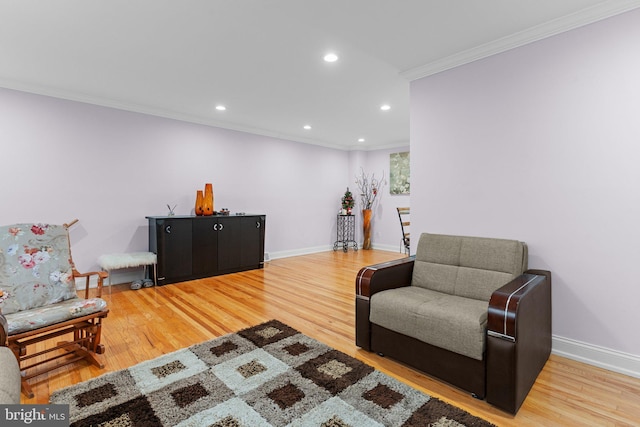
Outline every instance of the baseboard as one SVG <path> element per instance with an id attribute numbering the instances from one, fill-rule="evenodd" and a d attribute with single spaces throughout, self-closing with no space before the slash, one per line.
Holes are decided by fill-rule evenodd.
<path id="1" fill-rule="evenodd" d="M 629 354 L 606 348 L 554 335 L 552 338 L 552 353 L 556 355 L 564 357 L 598 367 L 640 379 L 640 356 Z"/>
<path id="2" fill-rule="evenodd" d="M 400 245 L 396 246 L 391 245 L 379 244 L 373 243 L 372 246 L 373 249 L 391 252 L 404 253 L 404 247 L 400 247 Z"/>
<path id="3" fill-rule="evenodd" d="M 273 252 L 269 252 L 271 260 L 275 259 L 284 258 L 303 255 L 324 252 L 332 250 L 334 246 L 328 245 L 324 246 L 320 246 L 283 251 Z"/>
<path id="4" fill-rule="evenodd" d="M 107 287 L 110 281 L 111 285 L 121 284 L 126 283 L 130 283 L 135 280 L 139 280 L 143 278 L 144 273 L 144 269 L 123 269 L 121 270 L 115 270 L 110 273 L 110 277 L 103 282 L 103 286 Z M 80 279 L 76 279 L 76 289 L 81 290 L 85 289 L 85 279 L 84 278 Z M 97 279 L 95 276 L 90 279 L 90 288 L 97 288 Z"/>
<path id="5" fill-rule="evenodd" d="M 326 245 L 324 246 L 310 247 L 284 251 L 272 252 L 265 252 L 265 262 L 275 259 L 325 252 L 333 250 L 333 245 Z M 135 280 L 143 278 L 143 269 L 121 269 L 110 272 L 111 284 L 113 285 L 125 283 L 129 283 Z M 374 244 L 372 249 L 396 252 L 398 252 L 398 248 L 388 245 L 378 245 Z M 76 283 L 77 289 L 84 289 L 85 284 L 84 279 L 78 279 Z M 96 287 L 98 282 L 93 277 L 89 286 Z M 107 286 L 109 278 L 103 284 Z"/>
<path id="6" fill-rule="evenodd" d="M 273 252 L 265 252 L 265 262 L 275 259 L 330 251 L 334 249 L 332 245 L 311 247 L 285 251 Z M 143 270 L 139 269 L 122 269 L 111 271 L 110 276 L 112 285 L 127 283 L 143 278 Z M 400 252 L 398 248 L 391 245 L 381 245 L 373 244 L 373 249 L 394 252 Z M 77 289 L 84 289 L 85 284 L 84 279 L 78 279 L 76 282 Z M 97 278 L 92 278 L 90 282 L 90 287 L 97 287 Z M 107 286 L 109 278 L 103 285 Z"/>
<path id="7" fill-rule="evenodd" d="M 293 250 L 274 252 L 269 252 L 269 259 L 273 259 L 284 258 L 302 255 L 324 252 L 331 251 L 333 250 L 333 245 L 329 245 L 325 246 L 321 246 L 297 249 Z M 373 243 L 372 248 L 376 250 L 380 250 L 392 252 L 397 252 L 401 253 L 398 247 L 395 247 L 391 245 L 380 245 Z M 340 246 L 339 250 L 342 251 L 342 246 Z M 361 248 L 359 245 L 359 251 Z M 267 261 L 266 257 L 264 261 Z"/>

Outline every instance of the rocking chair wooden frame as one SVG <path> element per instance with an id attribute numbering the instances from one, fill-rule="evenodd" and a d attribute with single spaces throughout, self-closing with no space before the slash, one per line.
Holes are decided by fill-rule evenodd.
<path id="1" fill-rule="evenodd" d="M 28 380 L 66 365 L 83 359 L 100 368 L 104 368 L 104 364 L 99 356 L 104 353 L 105 349 L 104 345 L 100 343 L 101 337 L 102 320 L 107 317 L 109 310 L 106 308 L 100 311 L 83 316 L 71 319 L 32 330 L 9 335 L 6 318 L 0 313 L 0 345 L 7 346 L 12 350 L 18 362 L 22 374 L 21 385 L 22 392 L 29 398 L 33 398 L 34 394 Z M 73 279 L 85 278 L 84 298 L 89 299 L 90 279 L 94 277 L 97 279 L 97 288 L 96 297 L 101 297 L 104 279 L 108 278 L 108 273 L 103 271 L 81 273 L 76 270 L 71 259 Z M 59 341 L 54 345 L 31 354 L 27 352 L 28 347 L 49 340 L 73 333 L 73 340 Z M 78 220 L 63 225 L 67 228 Z"/>

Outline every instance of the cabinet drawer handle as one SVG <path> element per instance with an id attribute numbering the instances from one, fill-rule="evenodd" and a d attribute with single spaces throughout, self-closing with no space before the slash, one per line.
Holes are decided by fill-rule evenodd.
<path id="1" fill-rule="evenodd" d="M 166 233 L 169 234 L 171 233 L 171 225 L 167 225 L 165 228 Z"/>
<path id="2" fill-rule="evenodd" d="M 258 220 L 256 223 L 256 228 L 258 228 L 258 230 L 261 226 L 260 222 Z"/>
<path id="3" fill-rule="evenodd" d="M 213 225 L 213 229 L 214 231 L 218 231 L 218 225 L 217 223 Z"/>
<path id="4" fill-rule="evenodd" d="M 224 226 L 223 224 L 219 224 L 219 230 L 223 230 Z"/>

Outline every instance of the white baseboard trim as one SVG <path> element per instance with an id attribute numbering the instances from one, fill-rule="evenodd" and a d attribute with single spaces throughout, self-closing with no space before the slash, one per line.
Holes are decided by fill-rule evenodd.
<path id="1" fill-rule="evenodd" d="M 554 335 L 552 338 L 552 353 L 556 355 L 564 357 L 608 370 L 640 379 L 640 356 L 630 354 L 562 337 Z"/>
<path id="2" fill-rule="evenodd" d="M 378 244 L 372 243 L 372 248 L 376 250 L 381 250 L 391 252 L 396 252 L 401 254 L 404 253 L 404 248 L 400 248 L 400 246 L 386 245 L 382 244 Z"/>
<path id="3" fill-rule="evenodd" d="M 333 250 L 333 245 L 328 245 L 326 246 L 321 246 L 297 249 L 293 250 L 274 252 L 269 252 L 269 258 L 270 260 L 274 259 L 291 257 L 296 256 L 317 253 L 331 251 Z M 383 245 L 373 244 L 372 247 L 373 249 L 386 251 L 393 252 L 400 252 L 399 248 L 391 245 Z M 337 250 L 342 252 L 342 246 Z M 360 246 L 358 250 L 362 250 Z M 265 263 L 267 260 L 265 257 Z"/>
<path id="4" fill-rule="evenodd" d="M 135 280 L 140 280 L 144 278 L 144 270 L 140 269 L 128 271 L 125 270 L 121 271 L 111 271 L 110 273 L 111 285 L 126 283 L 130 283 Z M 105 287 L 109 283 L 109 279 L 106 279 L 104 283 Z"/>
<path id="5" fill-rule="evenodd" d="M 144 270 L 140 269 L 132 269 L 130 270 L 124 269 L 120 270 L 115 270 L 110 273 L 110 277 L 111 285 L 121 284 L 125 283 L 129 283 L 133 281 L 142 279 L 144 274 Z M 85 278 L 76 279 L 76 289 L 80 290 L 84 290 L 85 286 Z M 90 288 L 97 288 L 97 279 L 95 276 L 90 279 Z M 109 277 L 103 282 L 103 286 L 107 287 L 109 283 Z"/>
<path id="6" fill-rule="evenodd" d="M 270 252 L 270 260 L 310 254 L 324 252 L 333 250 L 333 245 L 327 245 L 325 246 L 321 246 L 305 248 L 283 251 L 274 252 Z"/>

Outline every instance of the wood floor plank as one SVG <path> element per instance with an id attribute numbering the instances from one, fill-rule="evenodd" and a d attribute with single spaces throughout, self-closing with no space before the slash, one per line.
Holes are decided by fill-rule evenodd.
<path id="1" fill-rule="evenodd" d="M 400 253 L 371 250 L 347 251 L 333 251 L 269 261 L 264 269 L 133 291 L 126 285 L 118 285 L 104 293 L 111 311 L 104 323 L 103 334 L 105 369 L 99 369 L 82 362 L 37 377 L 32 380 L 35 397 L 31 399 L 22 398 L 22 403 L 47 403 L 52 391 L 148 360 L 188 346 L 272 319 L 277 319 L 320 341 L 357 358 L 414 387 L 484 418 L 500 426 L 550 426 L 559 425 L 628 426 L 637 425 L 640 418 L 640 380 L 552 355 L 516 417 L 504 413 L 460 390 L 394 361 L 362 350 L 355 346 L 354 313 L 355 277 L 360 267 L 403 257 Z"/>

